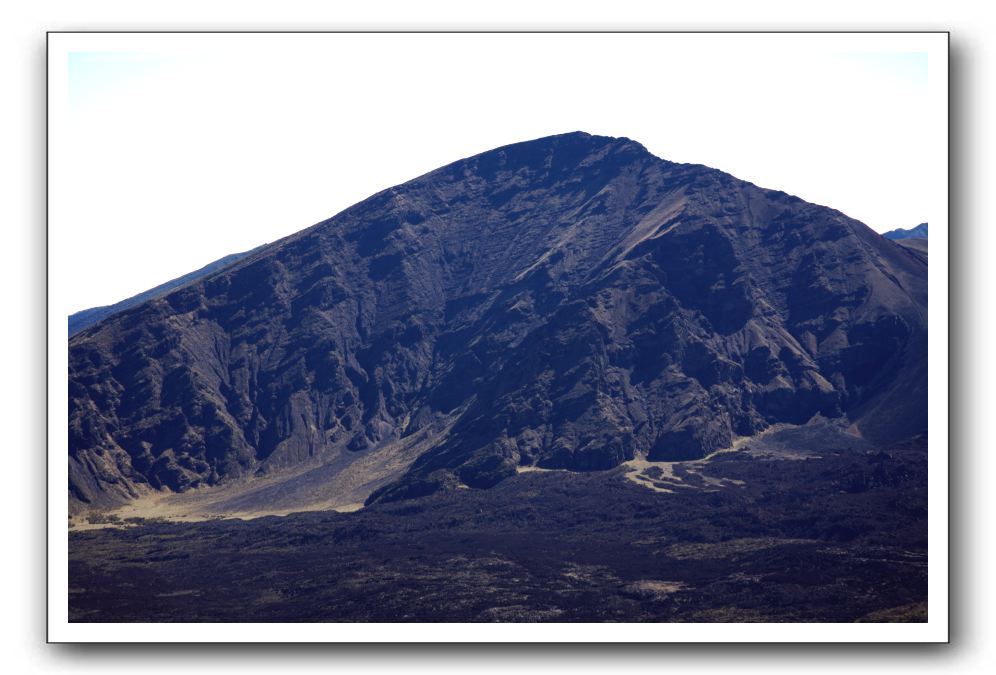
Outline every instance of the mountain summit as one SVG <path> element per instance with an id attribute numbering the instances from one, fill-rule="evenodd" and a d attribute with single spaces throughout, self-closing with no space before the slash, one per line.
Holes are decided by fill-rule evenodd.
<path id="1" fill-rule="evenodd" d="M 456 162 L 379 193 L 321 223 L 258 250 L 226 267 L 84 330 L 69 340 L 70 496 L 75 508 L 113 504 L 159 489 L 177 490 L 265 479 L 280 485 L 256 500 L 319 500 L 393 501 L 456 488 L 488 488 L 526 467 L 587 471 L 608 469 L 636 456 L 659 460 L 698 458 L 777 423 L 803 424 L 815 416 L 847 419 L 853 433 L 883 444 L 926 429 L 927 266 L 923 259 L 842 214 L 703 166 L 667 162 L 632 140 L 571 133 L 506 146 Z"/>

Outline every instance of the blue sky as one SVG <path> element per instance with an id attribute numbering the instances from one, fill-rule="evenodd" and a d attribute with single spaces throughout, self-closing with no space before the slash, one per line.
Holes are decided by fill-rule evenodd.
<path id="1" fill-rule="evenodd" d="M 66 259 L 75 283 L 68 296 L 68 311 L 115 302 L 229 254 L 277 239 L 330 216 L 369 195 L 454 160 L 504 144 L 572 130 L 633 138 L 667 160 L 707 164 L 758 184 L 838 209 L 881 232 L 928 220 L 937 175 L 924 167 L 938 133 L 926 52 L 860 39 L 831 44 L 813 37 L 626 35 L 408 35 L 226 36 L 152 36 L 94 40 L 93 47 L 68 53 L 66 116 L 53 118 L 64 132 L 52 158 L 66 169 L 52 182 L 52 194 L 67 217 L 58 240 L 74 253 Z"/>

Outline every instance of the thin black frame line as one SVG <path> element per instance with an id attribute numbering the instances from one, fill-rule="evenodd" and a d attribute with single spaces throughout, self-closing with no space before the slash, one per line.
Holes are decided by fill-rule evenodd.
<path id="1" fill-rule="evenodd" d="M 846 35 L 851 34 L 946 34 L 947 76 L 946 98 L 947 122 L 946 182 L 947 192 L 946 214 L 948 221 L 949 246 L 947 253 L 948 273 L 946 278 L 948 307 L 951 299 L 950 278 L 951 249 L 950 245 L 951 215 L 951 91 L 950 30 L 797 30 L 764 31 L 760 30 L 677 31 L 621 30 L 279 30 L 138 30 L 134 31 L 114 30 L 54 30 L 46 31 L 45 90 L 45 238 L 46 272 L 45 329 L 46 338 L 45 367 L 46 476 L 45 493 L 46 536 L 45 540 L 46 570 L 45 599 L 46 644 L 80 644 L 137 645 L 190 644 L 243 645 L 247 643 L 218 641 L 208 643 L 184 641 L 149 642 L 105 641 L 96 642 L 54 641 L 50 639 L 49 597 L 51 577 L 49 542 L 50 476 L 49 415 L 50 411 L 49 382 L 49 342 L 51 326 L 49 322 L 50 282 L 49 248 L 49 87 L 50 35 L 57 34 L 579 34 L 761 34 L 769 35 L 818 34 Z M 626 644 L 737 645 L 909 645 L 950 644 L 951 604 L 951 437 L 950 420 L 951 412 L 950 389 L 951 352 L 950 348 L 951 326 L 949 308 L 947 319 L 948 350 L 946 355 L 947 371 L 947 477 L 947 616 L 945 640 L 921 642 L 886 641 L 873 643 L 842 641 L 820 642 L 787 642 L 783 641 L 739 642 L 590 642 L 585 643 L 605 646 Z M 289 644 L 398 645 L 492 645 L 527 644 L 522 642 L 349 642 L 299 641 L 258 642 L 252 644 L 273 645 Z M 542 642 L 529 644 L 558 645 L 578 644 L 569 642 Z"/>

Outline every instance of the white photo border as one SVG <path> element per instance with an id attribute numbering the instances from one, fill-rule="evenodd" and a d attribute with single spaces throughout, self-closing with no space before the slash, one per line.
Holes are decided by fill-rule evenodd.
<path id="1" fill-rule="evenodd" d="M 133 49 L 156 36 L 174 36 L 178 41 L 190 36 L 238 36 L 264 42 L 271 36 L 297 33 L 256 31 L 186 32 L 155 31 L 147 32 L 49 32 L 47 38 L 47 238 L 48 395 L 47 552 L 48 559 L 47 640 L 54 643 L 300 643 L 323 642 L 356 643 L 611 643 L 615 642 L 726 643 L 937 643 L 949 642 L 949 318 L 948 313 L 949 251 L 949 33 L 943 32 L 726 31 L 694 33 L 706 36 L 783 36 L 820 35 L 841 50 L 855 49 L 926 52 L 931 126 L 923 132 L 926 151 L 922 165 L 934 186 L 928 211 L 932 232 L 930 239 L 928 345 L 929 406 L 928 515 L 928 622 L 919 624 L 739 624 L 725 623 L 513 624 L 427 623 L 401 624 L 358 623 L 316 624 L 249 623 L 70 623 L 68 617 L 68 579 L 67 494 L 68 400 L 65 302 L 60 301 L 68 279 L 59 277 L 60 261 L 72 253 L 59 247 L 59 232 L 72 225 L 72 217 L 59 205 L 59 185 L 66 179 L 58 152 L 67 140 L 68 54 L 72 51 L 109 51 Z M 596 40 L 601 35 L 634 31 L 527 31 L 540 34 L 586 33 Z M 434 31 L 368 31 L 382 33 L 434 35 Z M 635 31 L 663 35 L 688 35 L 689 31 Z M 524 31 L 470 31 L 449 32 L 517 34 Z M 364 31 L 316 32 L 310 34 L 334 35 Z"/>

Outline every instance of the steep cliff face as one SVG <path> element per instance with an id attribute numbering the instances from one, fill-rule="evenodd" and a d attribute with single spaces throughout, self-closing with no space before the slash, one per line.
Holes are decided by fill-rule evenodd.
<path id="1" fill-rule="evenodd" d="M 490 487 L 526 464 L 583 471 L 610 468 L 637 454 L 656 459 L 696 458 L 776 422 L 802 423 L 814 415 L 851 415 L 858 428 L 883 441 L 924 430 L 926 397 L 896 395 L 897 382 L 914 391 L 926 383 L 926 265 L 924 260 L 838 212 L 750 184 L 710 168 L 662 161 L 633 141 L 574 133 L 512 145 L 465 159 L 373 196 L 324 222 L 257 251 L 224 269 L 85 330 L 70 340 L 70 494 L 81 503 L 101 504 L 127 499 L 145 487 L 180 490 L 230 479 L 337 461 L 419 433 L 428 438 L 415 462 L 383 477 L 371 501 L 413 497 L 449 486 Z"/>

